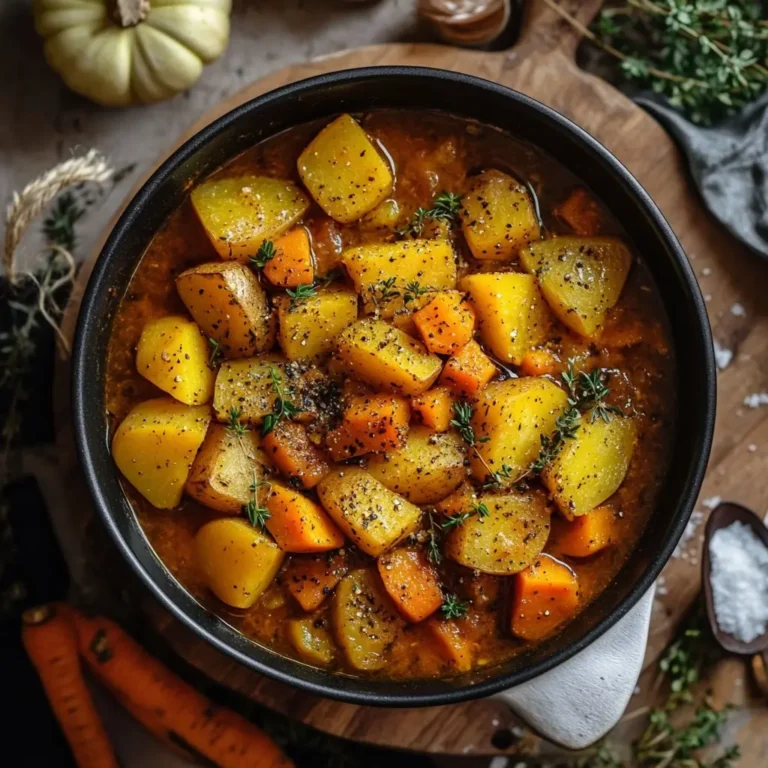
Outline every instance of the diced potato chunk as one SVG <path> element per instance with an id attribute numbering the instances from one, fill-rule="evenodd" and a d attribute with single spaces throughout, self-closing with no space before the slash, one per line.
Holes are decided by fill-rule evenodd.
<path id="1" fill-rule="evenodd" d="M 203 182 L 194 188 L 190 195 L 192 204 L 212 244 L 221 258 L 246 261 L 249 256 L 255 256 L 264 240 L 275 238 L 293 226 L 303 215 L 309 206 L 309 199 L 298 187 L 288 181 L 261 176 L 245 176 L 237 178 L 215 179 Z"/>
<path id="2" fill-rule="evenodd" d="M 332 617 L 336 638 L 350 665 L 358 670 L 374 670 L 382 668 L 387 662 L 387 652 L 401 630 L 402 623 L 375 570 L 360 569 L 352 572 L 343 579 L 337 587 L 332 606 Z"/>
<path id="3" fill-rule="evenodd" d="M 137 348 L 136 361 L 137 371 L 160 389 L 187 405 L 198 405 L 208 402 L 212 395 L 215 375 L 209 366 L 209 348 L 196 323 L 188 320 L 184 317 L 173 315 L 148 322 L 143 329 Z"/>
<path id="4" fill-rule="evenodd" d="M 329 124 L 311 141 L 298 158 L 298 169 L 300 177 L 312 196 L 324 211 L 335 220 L 347 224 L 353 222 L 379 205 L 390 193 L 393 183 L 392 170 L 358 123 L 349 114 L 343 114 Z"/>
<path id="5" fill-rule="evenodd" d="M 636 424 L 632 418 L 613 415 L 608 422 L 598 418 L 590 422 L 591 415 L 587 415 L 581 419 L 575 439 L 567 440 L 564 448 L 555 460 L 542 473 L 542 479 L 552 494 L 558 506 L 567 517 L 586 514 L 609 498 L 620 486 L 624 479 L 633 454 L 636 441 Z"/>
<path id="6" fill-rule="evenodd" d="M 197 452 L 204 440 L 211 417 L 209 406 L 188 407 L 168 397 L 139 402 L 128 414 L 116 430 L 112 443 L 112 454 L 118 468 L 128 481 L 154 506 L 161 509 L 171 509 L 180 503 L 185 484 Z"/>
<path id="7" fill-rule="evenodd" d="M 192 466 L 185 488 L 186 493 L 207 507 L 226 514 L 237 515 L 253 497 L 249 487 L 263 476 L 262 461 L 259 452 L 259 441 L 257 435 L 249 430 L 239 437 L 222 425 L 214 423 L 210 426 L 204 442 Z"/>
<path id="8" fill-rule="evenodd" d="M 228 361 L 221 364 L 216 377 L 213 404 L 215 415 L 218 421 L 228 422 L 230 412 L 233 407 L 239 409 L 240 421 L 253 425 L 261 424 L 264 416 L 273 411 L 277 396 L 272 378 L 273 369 L 286 386 L 285 363 L 274 356 Z"/>
<path id="9" fill-rule="evenodd" d="M 339 336 L 337 342 L 337 354 L 342 363 L 346 364 L 347 374 L 380 389 L 407 395 L 417 395 L 427 390 L 439 375 L 442 365 L 440 358 L 426 350 L 422 344 L 401 331 L 380 320 L 364 319 L 351 324 Z"/>
<path id="10" fill-rule="evenodd" d="M 462 225 L 465 238 L 474 258 L 482 260 L 511 260 L 521 248 L 540 237 L 540 233 L 537 215 L 528 190 L 512 177 L 497 170 L 487 170 L 476 177 L 463 198 Z"/>
<path id="11" fill-rule="evenodd" d="M 471 423 L 478 441 L 475 450 L 469 452 L 472 472 L 478 480 L 486 481 L 489 471 L 504 473 L 503 483 L 511 486 L 525 473 L 541 453 L 541 435 L 550 436 L 555 432 L 557 417 L 567 408 L 567 394 L 555 384 L 546 378 L 529 377 L 490 383 L 480 394 L 475 405 Z"/>
<path id="12" fill-rule="evenodd" d="M 334 660 L 334 643 L 330 634 L 320 622 L 311 618 L 293 619 L 288 622 L 288 638 L 294 648 L 304 661 L 314 665 L 327 666 Z"/>
<path id="13" fill-rule="evenodd" d="M 455 433 L 434 434 L 428 427 L 414 426 L 409 431 L 404 445 L 396 450 L 370 457 L 367 466 L 368 472 L 389 489 L 403 496 L 413 503 L 420 505 L 438 502 L 457 488 L 467 475 L 464 467 L 465 455 L 461 438 Z"/>
<path id="14" fill-rule="evenodd" d="M 246 357 L 271 349 L 275 339 L 275 323 L 267 297 L 253 273 L 244 265 L 234 262 L 216 262 L 198 265 L 181 273 L 176 280 L 177 289 L 182 300 L 204 334 L 218 343 L 224 357 L 235 358 Z"/>
<path id="15" fill-rule="evenodd" d="M 293 556 L 287 566 L 281 573 L 282 581 L 304 611 L 309 612 L 313 611 L 320 607 L 339 582 L 347 574 L 347 561 L 345 551 L 340 550 L 332 553 Z"/>
<path id="16" fill-rule="evenodd" d="M 364 245 L 343 251 L 342 260 L 359 293 L 363 299 L 365 312 L 372 313 L 377 309 L 382 317 L 389 318 L 399 309 L 403 308 L 409 284 L 417 283 L 421 289 L 435 290 L 456 288 L 457 272 L 454 253 L 449 240 L 438 240 L 415 239 L 389 243 Z M 408 308 L 414 308 L 413 302 L 408 302 Z"/>
<path id="17" fill-rule="evenodd" d="M 502 575 L 512 575 L 522 570 L 532 563 L 541 552 L 546 543 L 550 528 L 550 512 L 544 494 L 536 492 L 522 493 L 508 492 L 488 493 L 479 498 L 490 512 L 487 516 L 474 515 L 461 525 L 454 527 L 445 540 L 444 551 L 446 556 L 467 567 L 491 574 Z"/>
<path id="18" fill-rule="evenodd" d="M 277 300 L 279 324 L 279 342 L 285 356 L 290 360 L 317 359 L 332 351 L 337 335 L 357 319 L 358 311 L 357 295 L 353 291 L 341 290 L 320 290 L 315 296 L 291 308 L 290 297 L 282 297 Z"/>
<path id="19" fill-rule="evenodd" d="M 284 553 L 267 535 L 240 518 L 221 518 L 203 525 L 196 535 L 195 548 L 197 562 L 208 586 L 217 598 L 231 607 L 242 609 L 250 608 L 274 578 L 284 558 Z"/>
<path id="20" fill-rule="evenodd" d="M 597 338 L 605 322 L 607 313 L 618 301 L 631 266 L 632 257 L 627 247 L 619 239 L 611 237 L 559 237 L 552 239 L 533 243 L 519 254 L 524 269 L 536 276 L 543 294 L 552 310 L 563 323 L 577 333 L 588 338 Z"/>
<path id="21" fill-rule="evenodd" d="M 364 470 L 356 467 L 344 467 L 332 472 L 323 479 L 317 488 L 320 501 L 333 520 L 363 551 L 376 558 L 418 529 L 421 518 L 421 510 L 405 499 L 391 491 Z"/>
<path id="22" fill-rule="evenodd" d="M 531 275 L 519 273 L 477 273 L 464 278 L 461 282 L 461 288 L 469 293 L 471 304 L 477 317 L 479 330 L 483 340 L 499 360 L 519 365 L 528 350 L 544 341 L 551 326 L 552 317 L 535 280 Z"/>
<path id="23" fill-rule="evenodd" d="M 465 482 L 453 492 L 439 502 L 435 504 L 435 509 L 439 514 L 447 516 L 458 515 L 465 513 L 471 512 L 478 501 L 477 492 L 474 486 L 469 482 Z"/>

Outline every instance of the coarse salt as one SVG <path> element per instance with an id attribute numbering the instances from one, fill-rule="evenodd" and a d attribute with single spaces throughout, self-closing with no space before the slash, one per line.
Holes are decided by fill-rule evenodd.
<path id="1" fill-rule="evenodd" d="M 714 339 L 714 351 L 716 363 L 719 370 L 723 370 L 727 368 L 733 358 L 733 354 L 732 350 L 723 347 Z"/>
<path id="2" fill-rule="evenodd" d="M 711 571 L 710 580 L 716 619 L 721 630 L 742 642 L 748 643 L 764 634 L 768 625 L 768 549 L 747 524 L 736 521 L 726 527 L 717 530 L 712 537 L 710 544 Z"/>
<path id="3" fill-rule="evenodd" d="M 714 510 L 722 502 L 722 498 L 719 496 L 712 496 L 702 501 L 703 506 L 710 510 Z"/>
<path id="4" fill-rule="evenodd" d="M 754 409 L 768 405 L 768 392 L 757 392 L 749 395 L 743 401 L 744 405 L 749 408 Z"/>
<path id="5" fill-rule="evenodd" d="M 742 304 L 737 302 L 732 305 L 730 309 L 731 314 L 737 317 L 746 317 L 746 311 Z"/>

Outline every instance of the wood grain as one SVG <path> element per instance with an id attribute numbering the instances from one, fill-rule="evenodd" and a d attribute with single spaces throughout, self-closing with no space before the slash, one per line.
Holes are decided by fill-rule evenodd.
<path id="1" fill-rule="evenodd" d="M 760 264 L 707 215 L 688 182 L 681 157 L 669 136 L 651 117 L 607 83 L 580 70 L 573 59 L 578 37 L 542 0 L 530 4 L 523 35 L 514 50 L 492 54 L 424 44 L 378 45 L 287 67 L 253 83 L 207 112 L 176 144 L 236 106 L 278 86 L 321 73 L 354 67 L 401 64 L 437 67 L 477 75 L 517 89 L 562 112 L 596 137 L 628 167 L 659 205 L 684 246 L 707 295 L 711 323 L 719 344 L 734 351 L 733 361 L 719 376 L 719 399 L 715 445 L 702 497 L 722 496 L 764 512 L 768 491 L 765 453 L 768 448 L 768 409 L 744 409 L 745 396 L 768 388 L 768 323 L 765 300 L 768 276 Z M 216 680 L 252 698 L 321 729 L 355 740 L 440 753 L 497 753 L 491 739 L 498 730 L 516 728 L 516 722 L 500 704 L 490 701 L 415 710 L 381 710 L 321 700 L 272 682 L 241 667 L 196 638 L 148 599 L 145 607 L 154 626 L 185 659 Z M 694 537 L 688 545 L 691 555 L 672 559 L 664 572 L 665 594 L 656 603 L 645 668 L 653 664 L 672 636 L 677 623 L 699 591 L 698 540 Z M 585 23 L 600 7 L 600 0 L 576 0 L 564 4 Z M 540 747 L 528 737 L 507 751 L 529 752 Z M 76 300 L 68 313 L 67 326 L 71 333 L 76 313 Z M 730 311 L 737 302 L 744 308 L 745 317 Z M 654 676 L 649 669 L 643 679 L 648 683 Z M 93 258 L 81 276 L 86 280 Z"/>

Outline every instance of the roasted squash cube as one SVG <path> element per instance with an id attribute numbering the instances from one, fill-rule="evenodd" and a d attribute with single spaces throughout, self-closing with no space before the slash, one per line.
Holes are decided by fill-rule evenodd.
<path id="1" fill-rule="evenodd" d="M 356 322 L 346 328 L 337 338 L 337 356 L 346 367 L 347 374 L 377 388 L 406 395 L 417 395 L 427 390 L 439 375 L 442 365 L 440 358 L 430 352 L 418 341 L 383 321 L 371 319 L 364 319 Z"/>
<path id="2" fill-rule="evenodd" d="M 301 487 L 306 489 L 313 488 L 331 468 L 323 453 L 309 438 L 305 426 L 293 422 L 283 421 L 277 424 L 273 430 L 262 439 L 262 448 L 266 456 L 281 473 L 289 478 L 298 480 Z"/>
<path id="3" fill-rule="evenodd" d="M 315 274 L 314 261 L 308 231 L 301 226 L 278 238 L 274 244 L 274 254 L 263 268 L 263 274 L 273 285 L 284 288 L 294 288 L 300 285 L 308 285 L 314 282 Z"/>
<path id="4" fill-rule="evenodd" d="M 423 550 L 412 548 L 397 548 L 381 556 L 377 562 L 378 571 L 385 588 L 400 612 L 410 623 L 419 623 L 439 609 L 443 601 L 443 596 L 436 572 L 428 560 Z"/>
<path id="5" fill-rule="evenodd" d="M 301 555 L 292 557 L 290 561 L 281 574 L 281 580 L 305 612 L 310 612 L 320 607 L 346 573 L 347 569 L 347 560 L 343 549 L 336 552 L 313 555 Z"/>
<path id="6" fill-rule="evenodd" d="M 181 273 L 176 280 L 177 290 L 182 300 L 204 334 L 215 341 L 219 346 L 224 357 L 231 358 L 249 357 L 272 348 L 275 338 L 275 323 L 266 294 L 249 268 L 236 262 L 216 262 L 198 265 Z"/>
<path id="7" fill-rule="evenodd" d="M 478 502 L 477 492 L 474 486 L 468 482 L 464 482 L 454 491 L 451 494 L 435 504 L 435 510 L 440 514 L 447 516 L 457 515 L 472 512 L 475 506 Z"/>
<path id="8" fill-rule="evenodd" d="M 393 175 L 389 165 L 357 122 L 347 113 L 333 120 L 311 141 L 298 158 L 298 170 L 302 181 L 314 199 L 327 214 L 337 221 L 347 224 L 355 221 L 378 206 L 390 193 L 393 183 Z"/>
<path id="9" fill-rule="evenodd" d="M 450 390 L 445 387 L 435 387 L 422 394 L 411 398 L 411 409 L 414 416 L 424 425 L 437 432 L 444 432 L 448 430 L 454 414 L 454 399 Z"/>
<path id="10" fill-rule="evenodd" d="M 475 312 L 459 291 L 443 291 L 438 293 L 423 307 L 414 313 L 413 320 L 428 351 L 438 354 L 451 355 L 457 354 L 472 338 L 475 324 Z"/>
<path id="11" fill-rule="evenodd" d="M 475 178 L 463 198 L 462 219 L 463 233 L 473 256 L 480 260 L 510 260 L 529 242 L 538 240 L 540 232 L 536 211 L 528 190 L 512 177 L 497 170 L 487 170 Z"/>
<path id="12" fill-rule="evenodd" d="M 161 509 L 171 509 L 180 503 L 185 484 L 197 452 L 204 440 L 211 417 L 209 406 L 190 407 L 166 397 L 145 401 L 134 406 L 116 430 L 112 443 L 112 455 L 119 470 L 131 484 L 154 506 Z"/>
<path id="13" fill-rule="evenodd" d="M 586 514 L 576 517 L 571 521 L 561 520 L 555 527 L 557 551 L 567 556 L 580 558 L 589 557 L 610 546 L 617 541 L 617 515 L 613 508 L 607 505 L 603 505 L 596 508 Z"/>
<path id="14" fill-rule="evenodd" d="M 137 371 L 160 389 L 187 405 L 199 405 L 207 402 L 212 398 L 215 375 L 209 366 L 209 346 L 196 323 L 188 320 L 184 317 L 173 315 L 150 321 L 144 327 L 137 346 L 136 363 Z"/>
<path id="15" fill-rule="evenodd" d="M 469 293 L 471 304 L 477 317 L 481 337 L 493 354 L 501 361 L 519 365 L 527 351 L 546 340 L 553 318 L 532 275 L 520 273 L 477 273 L 464 278 L 461 282 L 461 288 Z"/>
<path id="16" fill-rule="evenodd" d="M 462 631 L 457 622 L 433 618 L 428 621 L 426 625 L 435 642 L 436 648 L 440 657 L 451 667 L 459 672 L 465 672 L 471 670 L 473 663 L 473 643 L 463 635 Z"/>
<path id="17" fill-rule="evenodd" d="M 248 429 L 243 435 L 235 435 L 223 425 L 214 423 L 210 425 L 208 432 L 191 468 L 185 488 L 187 494 L 205 506 L 225 514 L 236 515 L 241 513 L 242 509 L 253 497 L 250 487 L 263 476 L 263 458 L 260 453 L 258 436 Z"/>
<path id="18" fill-rule="evenodd" d="M 490 358 L 485 354 L 480 346 L 476 341 L 472 340 L 463 347 L 458 354 L 447 361 L 440 377 L 440 384 L 460 396 L 475 396 L 498 372 L 496 366 Z"/>
<path id="19" fill-rule="evenodd" d="M 194 188 L 190 196 L 192 204 L 212 244 L 221 258 L 245 261 L 251 256 L 255 256 L 264 240 L 272 240 L 288 230 L 303 216 L 309 206 L 309 199 L 298 187 L 288 181 L 261 176 L 245 176 L 237 178 L 214 179 L 203 182 Z"/>
<path id="20" fill-rule="evenodd" d="M 568 327 L 585 338 L 597 338 L 605 323 L 607 312 L 617 303 L 631 267 L 632 255 L 622 241 L 613 237 L 559 237 L 531 244 L 520 252 L 521 265 L 536 277 L 542 292 L 554 313 Z"/>
<path id="21" fill-rule="evenodd" d="M 322 480 L 317 489 L 321 503 L 331 517 L 344 532 L 367 554 L 377 557 L 418 529 L 421 518 L 421 509 L 391 491 L 364 470 L 356 467 L 344 467 L 333 471 Z"/>
<path id="22" fill-rule="evenodd" d="M 540 454 L 542 443 L 542 435 L 549 437 L 555 432 L 557 419 L 568 406 L 568 397 L 565 391 L 546 378 L 531 377 L 507 380 L 490 384 L 479 394 L 471 422 L 478 442 L 474 450 L 470 451 L 470 466 L 475 477 L 481 481 L 487 481 L 489 469 L 494 472 L 503 472 L 502 482 L 506 485 L 513 485 L 530 467 Z"/>
<path id="23" fill-rule="evenodd" d="M 634 450 L 637 435 L 635 422 L 632 418 L 613 415 L 608 422 L 591 414 L 582 417 L 575 438 L 567 441 L 562 451 L 542 473 L 542 479 L 552 494 L 558 506 L 566 517 L 577 516 L 588 513 L 607 499 L 620 487 L 627 472 Z"/>
<path id="24" fill-rule="evenodd" d="M 364 302 L 364 310 L 369 313 L 377 312 L 381 317 L 390 318 L 395 312 L 405 306 L 409 309 L 418 308 L 418 295 L 406 286 L 418 284 L 419 291 L 449 289 L 456 288 L 457 271 L 453 249 L 448 240 L 413 239 L 390 243 L 367 244 L 343 251 L 342 260 Z"/>
<path id="25" fill-rule="evenodd" d="M 285 356 L 290 360 L 318 359 L 332 351 L 337 335 L 358 318 L 358 296 L 351 290 L 320 290 L 316 295 L 293 307 L 288 296 L 277 299 L 279 326 L 279 342 Z"/>

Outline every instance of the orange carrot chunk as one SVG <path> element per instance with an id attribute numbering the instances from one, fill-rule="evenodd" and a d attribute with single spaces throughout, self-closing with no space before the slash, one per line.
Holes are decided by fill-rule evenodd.
<path id="1" fill-rule="evenodd" d="M 345 552 L 341 550 L 333 553 L 327 553 L 309 556 L 298 556 L 292 557 L 289 563 L 283 571 L 279 578 L 299 604 L 304 611 L 311 612 L 320 607 L 346 573 L 348 569 Z"/>
<path id="2" fill-rule="evenodd" d="M 422 550 L 410 548 L 401 548 L 390 551 L 378 558 L 377 565 L 385 588 L 401 613 L 410 622 L 417 623 L 423 620 L 440 608 L 443 600 L 442 592 L 435 572 Z"/>
<path id="3" fill-rule="evenodd" d="M 455 355 L 472 339 L 475 323 L 475 316 L 472 308 L 458 291 L 443 291 L 438 293 L 422 308 L 413 314 L 413 321 L 428 351 L 438 354 Z"/>
<path id="4" fill-rule="evenodd" d="M 435 505 L 436 511 L 442 515 L 449 516 L 473 511 L 473 506 L 477 501 L 477 495 L 474 486 L 467 482 L 463 482 L 455 491 Z"/>
<path id="5" fill-rule="evenodd" d="M 569 225 L 577 235 L 586 236 L 596 236 L 602 228 L 602 215 L 597 203 L 589 194 L 586 189 L 580 187 L 573 190 L 567 199 L 555 209 L 555 214 Z"/>
<path id="6" fill-rule="evenodd" d="M 281 549 L 286 552 L 303 553 L 323 552 L 333 550 L 343 546 L 345 537 L 319 505 L 296 490 L 272 482 L 266 503 L 266 507 L 270 515 L 266 522 L 267 528 Z"/>
<path id="7" fill-rule="evenodd" d="M 31 609 L 23 613 L 22 640 L 27 653 L 39 676 L 49 702 L 69 744 L 78 768 L 118 768 L 118 761 L 83 678 L 78 655 L 77 635 L 67 613 L 59 607 L 50 605 Z"/>
<path id="8" fill-rule="evenodd" d="M 453 667 L 457 671 L 462 672 L 471 670 L 473 661 L 472 643 L 463 636 L 459 627 L 456 622 L 434 618 L 425 624 L 435 641 L 436 650 L 446 663 Z"/>
<path id="9" fill-rule="evenodd" d="M 326 445 L 333 460 L 338 461 L 373 452 L 384 452 L 394 450 L 402 446 L 407 433 L 410 416 L 410 406 L 404 397 L 377 394 L 352 396 L 344 413 L 340 426 L 330 432 L 326 438 Z"/>
<path id="10" fill-rule="evenodd" d="M 330 465 L 320 449 L 311 442 L 304 426 L 290 421 L 281 421 L 267 436 L 262 439 L 261 446 L 277 469 L 289 478 L 297 478 L 304 489 L 314 488 L 330 470 Z"/>
<path id="11" fill-rule="evenodd" d="M 437 432 L 446 432 L 450 427 L 450 422 L 453 417 L 454 400 L 450 391 L 444 387 L 436 387 L 422 394 L 411 398 L 411 408 L 416 419 L 429 428 Z"/>
<path id="12" fill-rule="evenodd" d="M 511 632 L 523 640 L 535 641 L 544 638 L 577 612 L 579 599 L 577 575 L 565 564 L 546 554 L 541 554 L 535 563 L 514 576 L 511 618 Z"/>
<path id="13" fill-rule="evenodd" d="M 556 541 L 561 553 L 573 557 L 589 557 L 616 542 L 616 514 L 610 506 L 603 505 L 584 515 L 576 517 L 572 522 L 563 523 L 559 529 Z"/>
<path id="14" fill-rule="evenodd" d="M 131 712 L 140 719 L 143 712 L 152 712 L 154 724 L 159 723 L 179 741 L 221 768 L 289 768 L 294 765 L 267 734 L 231 710 L 215 706 L 211 701 L 174 675 L 113 622 L 102 617 L 91 618 L 71 609 L 80 654 L 99 680 L 114 692 L 119 699 L 130 702 Z"/>
<path id="15" fill-rule="evenodd" d="M 520 369 L 522 375 L 527 376 L 557 375 L 565 369 L 562 363 L 555 353 L 545 349 L 527 351 L 521 362 Z"/>
<path id="16" fill-rule="evenodd" d="M 294 288 L 301 284 L 305 285 L 314 283 L 315 272 L 309 236 L 306 230 L 302 227 L 298 227 L 279 238 L 274 244 L 274 256 L 266 264 L 263 269 L 264 275 L 273 285 L 284 288 Z"/>
<path id="17" fill-rule="evenodd" d="M 449 359 L 445 365 L 439 380 L 440 384 L 447 387 L 456 394 L 462 396 L 472 396 L 476 394 L 496 375 L 497 371 L 496 367 L 477 342 L 472 340 L 455 356 Z"/>

